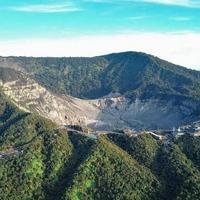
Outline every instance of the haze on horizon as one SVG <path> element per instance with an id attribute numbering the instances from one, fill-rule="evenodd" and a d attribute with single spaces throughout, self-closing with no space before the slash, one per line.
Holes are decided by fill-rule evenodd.
<path id="1" fill-rule="evenodd" d="M 200 50 L 200 2 L 197 0 L 72 0 L 33 0 L 27 1 L 23 0 L 19 1 L 4 0 L 0 0 L 1 5 L 0 18 L 0 55 L 5 56 L 51 56 L 55 57 L 68 56 L 93 56 L 116 52 L 127 51 L 140 51 L 154 55 L 174 63 L 195 69 L 200 70 L 200 58 L 199 54 Z"/>

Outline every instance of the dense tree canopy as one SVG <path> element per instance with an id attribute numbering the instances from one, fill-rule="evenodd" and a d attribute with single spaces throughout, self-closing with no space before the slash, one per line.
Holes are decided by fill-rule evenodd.
<path id="1" fill-rule="evenodd" d="M 200 98 L 200 72 L 191 70 L 181 67 L 147 54 L 135 52 L 126 52 L 122 53 L 113 54 L 90 58 L 37 58 L 15 57 L 4 59 L 4 66 L 7 61 L 9 67 L 10 63 L 20 67 L 35 77 L 36 80 L 48 88 L 54 91 L 54 92 L 67 94 L 78 97 L 85 98 L 96 98 L 104 96 L 111 92 L 119 92 L 123 94 L 145 98 L 153 97 L 166 99 L 169 98 L 176 97 L 176 99 L 187 98 Z"/>
<path id="2" fill-rule="evenodd" d="M 97 139 L 92 139 L 87 136 L 74 133 L 67 133 L 66 130 L 57 130 L 53 123 L 34 114 L 27 114 L 20 111 L 13 105 L 5 101 L 1 101 L 1 107 L 0 162 L 0 199 L 4 200 L 23 199 L 59 200 L 64 199 L 74 200 L 95 199 L 99 200 L 108 199 L 125 200 L 185 200 L 189 199 L 198 200 L 200 195 L 199 147 L 200 141 L 198 137 L 186 136 L 180 138 L 167 147 L 159 141 L 147 134 L 142 134 L 137 137 L 131 137 L 127 135 L 115 135 L 111 134 L 99 136 Z"/>

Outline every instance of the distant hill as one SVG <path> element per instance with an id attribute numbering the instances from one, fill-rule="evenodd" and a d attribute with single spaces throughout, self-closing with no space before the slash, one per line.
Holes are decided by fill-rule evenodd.
<path id="1" fill-rule="evenodd" d="M 178 98 L 200 98 L 200 72 L 181 67 L 147 54 L 135 52 L 125 52 L 123 53 L 118 53 L 102 56 L 90 58 L 40 58 L 16 57 L 0 58 L 0 66 L 10 67 L 24 70 L 34 76 L 35 79 L 48 88 L 55 92 L 59 93 L 68 94 L 76 97 L 93 99 L 101 97 L 113 92 L 117 92 L 126 95 L 143 98 L 170 98 L 175 95 Z"/>

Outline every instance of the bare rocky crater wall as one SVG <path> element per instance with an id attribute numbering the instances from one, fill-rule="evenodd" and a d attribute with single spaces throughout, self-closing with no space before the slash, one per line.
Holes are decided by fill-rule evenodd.
<path id="1" fill-rule="evenodd" d="M 42 116 L 50 119 L 60 125 L 81 125 L 88 126 L 96 130 L 108 130 L 128 128 L 132 128 L 138 130 L 167 129 L 171 129 L 187 123 L 193 120 L 192 113 L 198 107 L 197 103 L 190 100 L 184 100 L 178 106 L 174 104 L 173 100 L 171 101 L 162 101 L 154 99 L 142 100 L 138 99 L 132 100 L 123 96 L 117 95 L 111 95 L 99 99 L 91 100 L 86 100 L 75 98 L 71 96 L 59 96 L 49 91 L 27 75 L 22 72 L 15 72 L 19 73 L 16 79 L 11 81 L 2 81 L 3 90 L 6 95 L 10 97 L 15 104 L 26 111 L 32 112 L 36 112 Z"/>

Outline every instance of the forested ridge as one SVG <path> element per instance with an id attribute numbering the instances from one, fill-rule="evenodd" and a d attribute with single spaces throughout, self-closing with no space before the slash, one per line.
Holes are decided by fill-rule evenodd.
<path id="1" fill-rule="evenodd" d="M 113 135 L 115 134 L 101 135 L 96 139 L 92 139 L 86 136 L 74 133 L 69 133 L 65 130 L 58 130 L 52 122 L 33 114 L 26 113 L 22 112 L 11 103 L 3 96 L 1 96 L 0 109 L 1 130 L 0 139 L 0 199 L 5 200 L 31 199 L 52 200 L 61 199 L 78 200 L 93 199 L 97 200 L 106 199 L 155 200 L 184 200 L 189 199 L 198 200 L 200 193 L 200 162 L 199 151 L 200 141 L 199 137 L 185 136 L 173 141 L 169 146 L 165 146 L 162 142 L 145 133 L 137 137 L 130 137 L 126 135 Z"/>
<path id="2" fill-rule="evenodd" d="M 0 58 L 0 66 L 3 65 L 8 67 L 11 65 L 19 67 L 30 74 L 40 83 L 49 89 L 57 93 L 66 94 L 81 98 L 98 98 L 108 94 L 111 92 L 117 92 L 129 96 L 143 98 L 156 98 L 169 99 L 173 97 L 177 99 L 185 98 L 200 99 L 200 72 L 185 68 L 168 62 L 148 54 L 137 52 L 124 52 L 122 53 L 111 54 L 107 55 L 89 58 L 80 57 L 58 58 L 42 58 L 16 57 Z"/>

